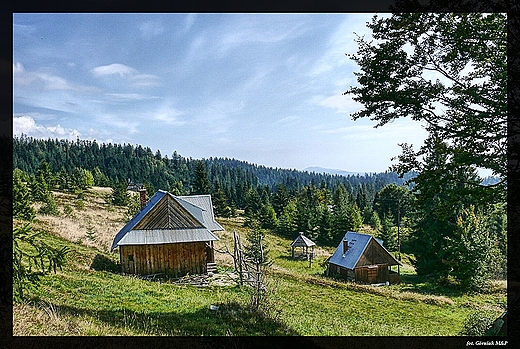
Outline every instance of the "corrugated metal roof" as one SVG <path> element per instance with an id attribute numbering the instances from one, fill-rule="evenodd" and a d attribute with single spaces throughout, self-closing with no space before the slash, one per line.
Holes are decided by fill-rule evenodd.
<path id="1" fill-rule="evenodd" d="M 125 245 L 137 245 L 160 244 L 206 241 L 215 241 L 220 239 L 206 228 L 198 228 L 196 229 L 165 229 L 143 230 L 130 230 L 117 244 L 118 246 Z"/>
<path id="2" fill-rule="evenodd" d="M 204 236 L 208 237 L 208 241 L 218 239 L 211 231 L 224 230 L 214 219 L 211 198 L 209 195 L 176 197 L 165 191 L 159 190 L 150 198 L 145 206 L 115 235 L 111 250 L 115 249 L 120 243 L 134 228 L 138 227 L 140 231 L 165 231 L 170 230 L 181 231 L 181 237 L 184 233 L 187 239 L 189 235 L 185 232 L 193 230 L 200 230 L 203 226 L 208 229 L 202 229 L 212 234 L 210 235 L 205 235 L 200 232 L 194 233 L 191 236 L 198 239 Z M 139 240 L 139 237 L 129 237 L 128 241 L 136 239 Z M 193 240 L 184 240 L 181 242 L 191 241 Z M 174 199 L 175 203 L 169 201 Z M 150 238 L 154 241 L 152 237 L 153 233 Z M 158 205 L 161 201 L 162 205 Z"/>
<path id="3" fill-rule="evenodd" d="M 194 195 L 192 196 L 177 196 L 177 198 L 181 204 L 187 203 L 189 205 L 185 205 L 185 208 L 191 211 L 189 208 L 194 206 L 202 209 L 202 224 L 212 231 L 225 230 L 219 223 L 215 221 L 212 202 L 211 195 Z"/>
<path id="4" fill-rule="evenodd" d="M 300 234 L 291 244 L 292 247 L 308 247 L 316 245 L 313 241 L 303 235 L 303 233 L 300 233 Z"/>

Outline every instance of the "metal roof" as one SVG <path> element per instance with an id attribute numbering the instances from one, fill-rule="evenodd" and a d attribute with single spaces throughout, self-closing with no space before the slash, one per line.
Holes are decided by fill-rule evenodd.
<path id="1" fill-rule="evenodd" d="M 210 197 L 205 199 L 194 197 L 192 200 L 190 196 L 180 197 L 176 197 L 165 191 L 159 190 L 151 197 L 143 208 L 118 232 L 114 238 L 111 250 L 116 248 L 121 240 L 135 228 L 138 227 L 135 231 L 173 230 L 188 231 L 193 229 L 208 228 L 204 230 L 212 235 L 205 234 L 210 239 L 205 241 L 215 240 L 216 236 L 210 230 L 225 230 L 214 220 Z M 198 202 L 202 205 L 210 205 L 211 211 L 206 208 L 194 204 L 190 201 Z M 168 204 L 163 200 L 171 200 L 176 201 Z M 201 236 L 199 232 L 192 236 L 198 238 Z M 127 241 L 139 239 L 133 237 Z M 162 205 L 158 205 L 161 201 Z"/>
<path id="2" fill-rule="evenodd" d="M 118 246 L 125 245 L 137 245 L 162 244 L 188 242 L 211 241 L 219 240 L 219 238 L 206 228 L 199 228 L 195 229 L 165 229 L 143 230 L 130 230 L 117 244 Z"/>
<path id="3" fill-rule="evenodd" d="M 197 207 L 202 209 L 202 218 L 201 223 L 207 228 L 212 231 L 225 230 L 219 223 L 215 221 L 212 202 L 211 195 L 194 195 L 192 196 L 177 196 L 178 201 L 188 210 L 191 212 L 190 207 L 191 206 Z"/>
<path id="4" fill-rule="evenodd" d="M 292 247 L 308 247 L 316 245 L 313 241 L 308 238 L 304 236 L 302 232 L 300 232 L 300 234 L 291 244 Z"/>
<path id="5" fill-rule="evenodd" d="M 359 260 L 365 251 L 370 241 L 374 239 L 388 254 L 398 264 L 399 262 L 395 260 L 391 254 L 383 247 L 381 239 L 377 239 L 370 235 L 350 231 L 347 232 L 330 259 L 329 263 L 335 264 L 348 269 L 354 269 L 356 266 Z M 343 240 L 348 240 L 348 249 L 346 253 L 343 253 Z"/>

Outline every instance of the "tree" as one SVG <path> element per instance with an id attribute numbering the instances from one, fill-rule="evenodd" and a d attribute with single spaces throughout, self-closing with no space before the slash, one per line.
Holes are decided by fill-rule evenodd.
<path id="1" fill-rule="evenodd" d="M 195 172 L 194 177 L 192 194 L 210 194 L 210 183 L 207 172 L 206 167 L 203 161 L 197 161 L 196 169 Z"/>
<path id="2" fill-rule="evenodd" d="M 392 223 L 397 226 L 397 225 L 401 224 L 402 217 L 404 217 L 411 213 L 413 200 L 412 194 L 406 186 L 399 186 L 393 183 L 387 185 L 377 193 L 374 202 L 374 208 L 380 217 L 390 214 L 394 220 Z"/>
<path id="3" fill-rule="evenodd" d="M 476 171 L 469 167 L 461 167 L 449 166 L 451 155 L 447 148 L 446 144 L 439 139 L 432 136 L 425 141 L 430 151 L 424 158 L 425 166 L 422 171 L 414 180 L 415 203 L 417 212 L 414 221 L 414 231 L 409 245 L 416 257 L 416 269 L 419 274 L 432 274 L 442 278 L 449 275 L 457 265 L 449 265 L 444 262 L 449 251 L 448 240 L 453 247 L 457 236 L 456 230 L 459 217 L 465 209 L 475 205 L 478 211 L 483 210 L 487 207 L 485 200 L 481 199 L 478 184 L 479 180 Z"/>
<path id="4" fill-rule="evenodd" d="M 13 301 L 18 302 L 25 300 L 27 295 L 27 291 L 37 287 L 40 276 L 51 271 L 57 272 L 57 268 L 61 268 L 66 262 L 66 257 L 70 250 L 67 246 L 59 248 L 50 246 L 44 242 L 39 238 L 42 232 L 34 232 L 30 222 L 24 225 L 15 227 L 13 231 Z"/>
<path id="5" fill-rule="evenodd" d="M 351 87 L 344 93 L 353 95 L 353 99 L 365 107 L 352 115 L 354 120 L 367 117 L 378 122 L 376 128 L 401 117 L 407 117 L 425 123 L 427 132 L 435 132 L 444 140 L 448 141 L 450 152 L 458 152 L 460 164 L 490 169 L 504 179 L 506 173 L 507 59 L 506 51 L 507 41 L 506 15 L 502 13 L 396 13 L 387 18 L 373 17 L 372 22 L 367 25 L 372 31 L 373 42 L 359 37 L 357 41 L 359 47 L 357 53 L 348 55 L 360 66 L 361 72 L 355 72 L 359 86 Z M 401 174 L 416 167 L 413 162 L 402 161 L 399 169 Z M 417 160 L 421 154 L 407 153 Z"/>
<path id="6" fill-rule="evenodd" d="M 27 181 L 28 176 L 22 171 L 16 168 L 13 172 L 13 218 L 22 219 L 22 220 L 31 221 L 34 219 L 36 214 L 31 204 L 31 196 L 28 188 L 24 180 L 24 176 Z"/>
<path id="7" fill-rule="evenodd" d="M 381 226 L 379 230 L 379 238 L 383 240 L 385 248 L 389 251 L 397 251 L 397 240 L 395 230 L 393 224 L 393 219 L 390 215 L 386 215 L 381 222 Z"/>
<path id="8" fill-rule="evenodd" d="M 465 241 L 460 232 L 459 216 L 471 221 L 471 215 L 463 214 L 473 205 L 479 216 L 493 205 L 505 201 L 505 180 L 507 168 L 506 150 L 507 130 L 507 33 L 505 13 L 395 13 L 386 19 L 374 16 L 368 26 L 372 31 L 372 41 L 358 38 L 359 47 L 357 53 L 349 55 L 360 67 L 361 71 L 355 73 L 359 86 L 351 87 L 344 93 L 352 95 L 354 99 L 365 107 L 352 115 L 354 120 L 367 117 L 377 122 L 377 128 L 401 117 L 407 117 L 422 123 L 429 135 L 417 152 L 412 145 L 401 144 L 402 154 L 396 157 L 400 162 L 390 168 L 402 176 L 411 171 L 419 173 L 413 180 L 415 186 L 413 190 L 417 199 L 414 232 L 411 243 L 417 260 L 417 272 L 441 277 L 464 274 L 461 263 L 445 263 L 456 254 L 453 249 L 457 246 L 459 259 L 469 258 L 474 251 L 464 250 Z M 476 173 L 477 168 L 489 169 L 503 180 L 494 186 L 483 186 Z M 471 229 L 477 229 L 474 223 Z M 479 271 L 473 270 L 475 276 Z"/>
<path id="9" fill-rule="evenodd" d="M 111 201 L 112 204 L 118 206 L 124 206 L 128 205 L 129 201 L 129 196 L 127 190 L 127 185 L 125 181 L 121 181 L 112 186 Z"/>

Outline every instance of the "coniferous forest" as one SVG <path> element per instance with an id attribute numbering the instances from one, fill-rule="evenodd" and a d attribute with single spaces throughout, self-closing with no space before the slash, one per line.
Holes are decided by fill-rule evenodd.
<path id="1" fill-rule="evenodd" d="M 35 139 L 23 136 L 13 139 L 13 190 L 15 205 L 13 212 L 14 218 L 29 219 L 35 214 L 28 209 L 30 202 L 41 202 L 40 214 L 59 214 L 51 191 L 56 190 L 78 194 L 92 186 L 112 187 L 111 204 L 133 207 L 128 211 L 138 212 L 139 204 L 131 201 L 126 191 L 131 183 L 145 186 L 149 198 L 158 190 L 165 190 L 177 195 L 211 194 L 216 217 L 244 216 L 246 226 L 269 230 L 283 237 L 294 238 L 300 232 L 322 246 L 336 246 L 346 231 L 368 231 L 383 240 L 388 251 L 398 252 L 402 250 L 412 254 L 424 255 L 435 254 L 435 260 L 458 252 L 461 246 L 453 245 L 455 250 L 448 249 L 440 256 L 434 244 L 429 247 L 422 243 L 423 237 L 416 233 L 417 222 L 425 217 L 416 210 L 422 193 L 415 188 L 416 173 L 408 172 L 400 178 L 396 172 L 388 172 L 345 176 L 267 167 L 229 158 L 196 159 L 184 157 L 176 152 L 169 156 L 141 145 L 101 143 L 88 140 Z M 505 217 L 503 209 L 489 215 L 488 224 L 492 227 L 493 240 L 501 242 L 493 247 L 493 258 L 498 267 L 487 275 L 503 276 L 505 272 Z M 428 273 L 436 268 L 421 264 L 431 259 L 417 259 L 416 268 Z M 459 278 L 474 278 L 474 273 L 466 273 Z M 487 245 L 484 251 L 490 252 Z"/>

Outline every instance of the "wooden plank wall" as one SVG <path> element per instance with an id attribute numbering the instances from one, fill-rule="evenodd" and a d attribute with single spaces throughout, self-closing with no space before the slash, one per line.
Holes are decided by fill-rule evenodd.
<path id="1" fill-rule="evenodd" d="M 120 254 L 123 273 L 146 275 L 158 273 L 166 273 L 175 276 L 181 276 L 188 273 L 193 274 L 201 274 L 206 272 L 206 246 L 205 242 L 194 242 L 190 243 L 163 244 L 157 245 L 128 245 L 120 246 Z M 133 262 L 129 259 L 133 255 Z"/>

